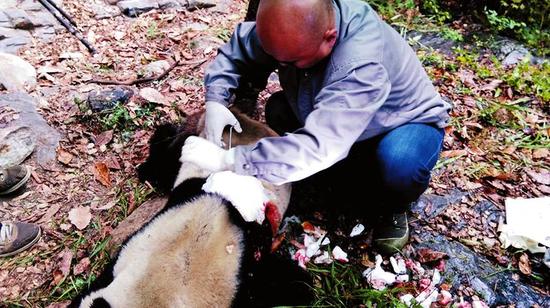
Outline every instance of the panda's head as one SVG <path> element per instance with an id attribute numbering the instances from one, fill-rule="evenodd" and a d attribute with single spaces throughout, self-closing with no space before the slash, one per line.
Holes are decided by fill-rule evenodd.
<path id="1" fill-rule="evenodd" d="M 174 184 L 180 183 L 184 180 L 193 177 L 199 177 L 204 178 L 208 176 L 209 172 L 200 169 L 192 164 L 186 163 L 182 164 L 179 160 L 182 148 L 188 136 L 195 135 L 203 136 L 204 128 L 204 114 L 196 114 L 188 117 L 187 124 L 178 126 L 171 124 L 164 124 L 156 128 L 154 133 L 149 142 L 149 155 L 146 161 L 138 167 L 138 175 L 141 182 L 148 181 L 156 188 L 164 192 L 170 191 L 174 186 Z M 234 133 L 231 137 L 232 146 L 252 144 L 262 138 L 277 136 L 277 133 L 271 129 L 266 125 L 251 119 L 235 108 L 229 108 L 233 113 L 240 123 L 243 130 L 243 133 Z M 225 129 L 223 139 L 226 144 L 229 142 L 229 130 Z"/>

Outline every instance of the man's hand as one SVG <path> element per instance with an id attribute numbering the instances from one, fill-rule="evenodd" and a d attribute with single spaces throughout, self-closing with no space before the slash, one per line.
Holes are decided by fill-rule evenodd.
<path id="1" fill-rule="evenodd" d="M 194 136 L 191 136 L 186 139 L 184 146 L 182 148 L 180 160 L 182 162 L 190 162 L 204 169 L 214 172 L 229 170 L 233 170 L 234 160 L 234 150 L 225 150 L 211 142 L 203 138 Z"/>
<path id="2" fill-rule="evenodd" d="M 230 171 L 224 171 L 211 174 L 206 181 L 202 188 L 205 192 L 215 193 L 220 195 L 231 202 L 234 207 L 239 211 L 245 221 L 250 222 L 255 221 L 261 224 L 265 217 L 266 204 L 269 200 L 261 181 L 252 176 L 239 175 Z"/>
<path id="3" fill-rule="evenodd" d="M 241 133 L 242 129 L 239 122 L 231 112 L 230 110 L 220 103 L 211 101 L 208 102 L 206 102 L 205 124 L 205 128 L 206 138 L 210 141 L 221 147 L 225 146 L 224 145 L 222 139 L 222 135 L 224 128 L 228 125 L 233 126 L 236 132 Z"/>

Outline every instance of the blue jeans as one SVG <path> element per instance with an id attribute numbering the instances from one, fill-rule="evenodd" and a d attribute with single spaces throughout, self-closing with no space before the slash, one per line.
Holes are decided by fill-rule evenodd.
<path id="1" fill-rule="evenodd" d="M 314 185 L 322 190 L 330 191 L 328 203 L 338 206 L 350 205 L 360 212 L 370 213 L 374 211 L 379 213 L 400 212 L 407 210 L 410 203 L 417 200 L 420 195 L 427 189 L 430 179 L 431 171 L 438 159 L 444 135 L 444 130 L 433 125 L 420 123 L 409 123 L 396 128 L 382 135 L 355 143 L 352 147 L 347 157 L 329 168 L 320 172 L 305 180 L 305 183 Z M 280 134 L 297 129 L 300 125 L 281 92 L 274 94 L 268 101 L 266 107 L 266 118 L 267 124 Z M 357 202 L 369 204 L 365 207 L 357 208 Z"/>

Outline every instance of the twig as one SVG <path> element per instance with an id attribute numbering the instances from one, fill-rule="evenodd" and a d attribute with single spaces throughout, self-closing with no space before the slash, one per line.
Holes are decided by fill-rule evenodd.
<path id="1" fill-rule="evenodd" d="M 203 60 L 191 62 L 184 62 L 176 61 L 165 71 L 157 77 L 151 77 L 135 79 L 126 81 L 108 80 L 97 80 L 93 79 L 87 82 L 92 83 L 107 85 L 125 85 L 129 86 L 159 80 L 163 78 L 171 72 L 176 66 L 180 65 L 192 65 L 191 69 L 193 69 L 200 66 L 208 60 L 203 58 Z"/>

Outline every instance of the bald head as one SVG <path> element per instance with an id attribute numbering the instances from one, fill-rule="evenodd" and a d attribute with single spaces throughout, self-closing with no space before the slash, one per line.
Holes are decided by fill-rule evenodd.
<path id="1" fill-rule="evenodd" d="M 329 53 L 333 46 L 336 32 L 334 28 L 334 15 L 331 0 L 261 0 L 259 7 L 256 21 L 257 31 L 261 44 L 265 51 L 273 56 L 281 62 L 285 62 L 294 63 L 302 57 L 313 56 L 313 53 L 325 43 L 330 43 Z"/>

